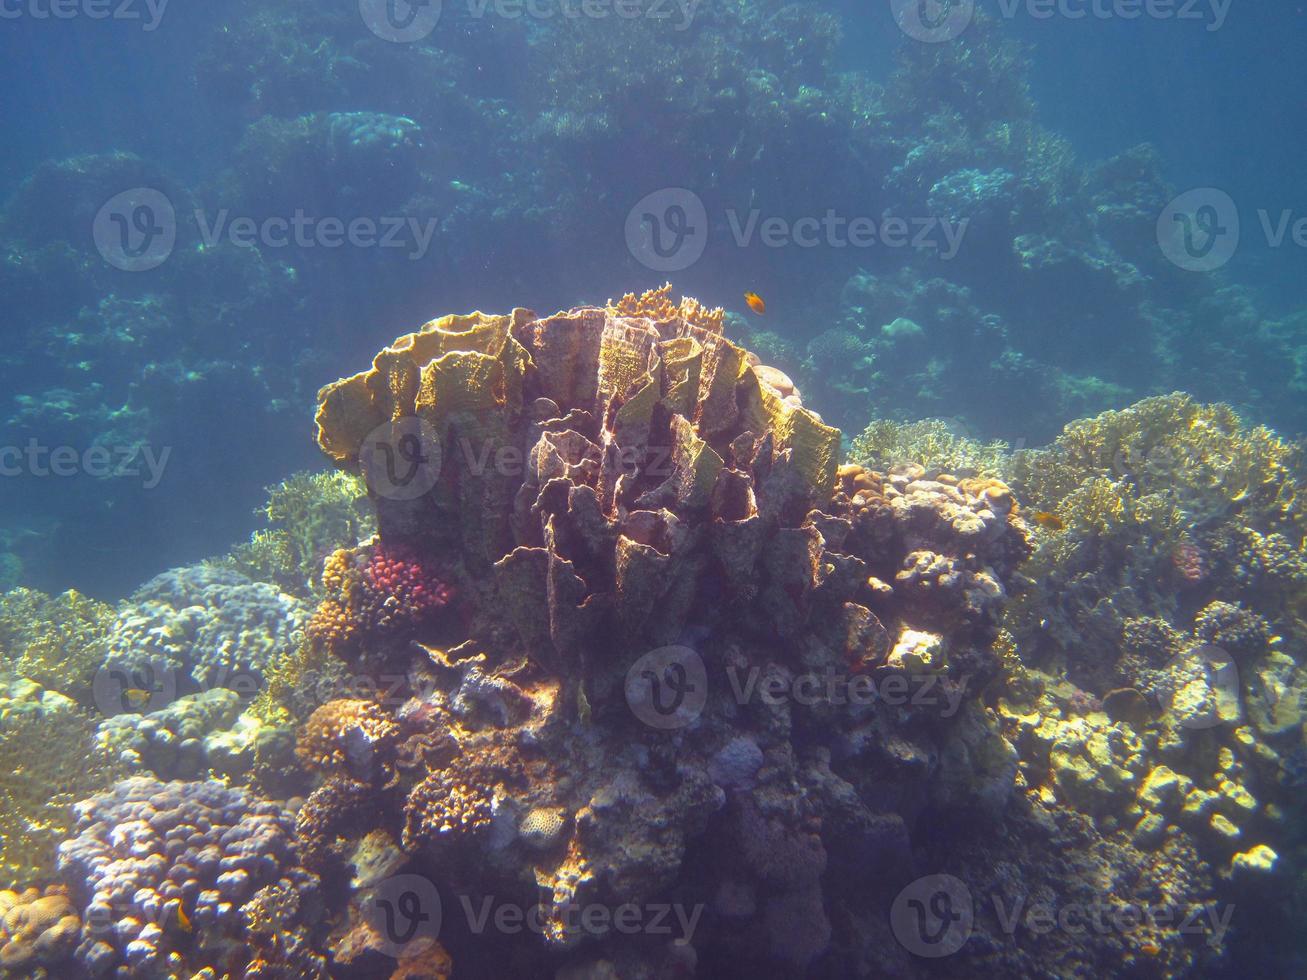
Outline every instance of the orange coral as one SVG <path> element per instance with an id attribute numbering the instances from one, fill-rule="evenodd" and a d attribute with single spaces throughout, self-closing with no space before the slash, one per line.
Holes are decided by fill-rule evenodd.
<path id="1" fill-rule="evenodd" d="M 392 758 L 399 728 L 380 706 L 370 701 L 358 699 L 337 699 L 318 706 L 302 728 L 296 749 L 297 756 L 308 768 L 330 773 L 346 771 L 355 776 L 371 776 L 388 766 Z"/>
<path id="2" fill-rule="evenodd" d="M 670 321 L 679 318 L 707 332 L 718 334 L 724 333 L 724 310 L 720 308 L 708 308 L 692 297 L 684 297 L 678 306 L 671 301 L 672 284 L 668 282 L 662 288 L 647 291 L 638 296 L 632 293 L 625 294 L 615 303 L 610 299 L 606 307 L 612 315 L 624 317 L 643 317 L 658 321 Z"/>

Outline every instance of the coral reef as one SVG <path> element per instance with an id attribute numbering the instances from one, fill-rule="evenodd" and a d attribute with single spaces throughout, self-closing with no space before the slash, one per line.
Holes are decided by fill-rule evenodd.
<path id="1" fill-rule="evenodd" d="M 306 599 L 318 587 L 323 559 L 338 548 L 356 546 L 374 533 L 371 510 L 366 505 L 366 488 L 356 476 L 338 471 L 330 473 L 300 473 L 267 490 L 268 500 L 260 512 L 268 526 L 253 533 L 249 542 L 236 548 L 223 564 L 257 581 L 275 584 L 285 592 Z"/>
<path id="2" fill-rule="evenodd" d="M 53 977 L 55 969 L 66 968 L 81 935 L 81 920 L 65 889 L 58 886 L 52 886 L 45 889 L 30 888 L 20 892 L 9 890 L 0 891 L 0 969 L 9 972 L 47 970 Z"/>
<path id="3" fill-rule="evenodd" d="M 251 697 L 262 683 L 263 672 L 281 652 L 294 648 L 309 616 L 301 601 L 266 583 L 255 582 L 237 572 L 216 566 L 196 565 L 165 572 L 146 583 L 120 608 L 118 617 L 105 640 L 104 668 L 134 677 L 174 672 L 177 689 L 184 691 L 187 686 L 231 688 Z"/>
<path id="4" fill-rule="evenodd" d="M 380 352 L 370 370 L 322 389 L 318 418 L 320 445 L 340 465 L 363 472 L 378 510 L 379 540 L 328 560 L 326 598 L 314 622 L 347 623 L 346 631 L 313 630 L 315 641 L 366 674 L 407 677 L 402 699 L 333 702 L 317 709 L 301 737 L 301 752 L 328 775 L 299 814 L 300 839 L 331 882 L 345 880 L 344 863 L 358 842 L 402 818 L 402 846 L 458 894 L 500 893 L 526 902 L 543 888 L 542 937 L 554 956 L 618 955 L 636 972 L 651 970 L 669 950 L 626 948 L 612 932 L 590 938 L 570 914 L 578 905 L 652 902 L 672 888 L 711 895 L 726 887 L 768 894 L 709 944 L 719 950 L 765 935 L 749 958 L 763 969 L 801 969 L 823 956 L 836 935 L 823 876 L 830 849 L 862 848 L 886 861 L 942 753 L 962 761 L 938 807 L 1001 809 L 1014 767 L 991 718 L 969 714 L 965 735 L 944 700 L 765 699 L 738 691 L 747 676 L 802 693 L 806 682 L 897 681 L 972 700 L 999 666 L 991 650 L 1006 582 L 1028 549 L 1009 494 L 997 480 L 838 468 L 839 434 L 805 407 L 793 385 L 724 337 L 721 313 L 669 300 L 667 289 L 541 318 L 528 311 L 440 318 Z M 340 600 L 397 551 L 414 567 L 440 568 L 449 603 L 422 621 L 340 615 Z M 682 671 L 700 671 L 705 687 L 687 718 L 662 716 L 645 676 L 667 684 Z M 377 460 L 407 436 L 419 441 L 406 456 L 419 487 L 401 486 Z M 714 857 L 698 868 L 685 855 L 702 847 Z M 393 765 L 358 765 L 393 752 Z"/>
<path id="5" fill-rule="evenodd" d="M 60 846 L 60 870 L 82 903 L 83 935 L 76 957 L 93 974 L 119 967 L 145 974 L 164 971 L 216 969 L 233 955 L 244 956 L 248 971 L 258 971 L 258 960 L 278 961 L 308 970 L 314 962 L 295 917 L 306 915 L 316 897 L 317 878 L 296 863 L 292 836 L 293 820 L 278 806 L 213 782 L 162 782 L 146 777 L 130 777 L 104 793 L 77 804 L 77 832 Z M 198 948 L 188 940 L 194 931 L 204 937 Z M 269 922 L 269 913 L 281 905 L 276 921 Z"/>
<path id="6" fill-rule="evenodd" d="M 101 665 L 103 656 L 100 643 L 113 624 L 115 616 L 113 607 L 70 591 L 53 598 L 23 587 L 0 595 L 0 661 L 5 671 L 61 692 L 84 704 L 90 704 L 94 675 Z"/>
<path id="7" fill-rule="evenodd" d="M 211 775 L 244 781 L 255 767 L 293 764 L 293 728 L 261 718 L 235 690 L 216 688 L 179 698 L 163 707 L 143 714 L 121 713 L 101 721 L 96 732 L 97 745 L 129 771 L 152 774 L 163 780 L 194 780 Z"/>
<path id="8" fill-rule="evenodd" d="M 108 785 L 120 771 L 112 756 L 96 746 L 95 719 L 64 694 L 42 688 L 33 681 L 0 679 L 0 757 L 5 761 L 0 774 L 0 884 L 7 888 L 21 888 L 47 880 L 53 867 L 56 846 L 72 824 L 70 808 L 75 801 Z"/>

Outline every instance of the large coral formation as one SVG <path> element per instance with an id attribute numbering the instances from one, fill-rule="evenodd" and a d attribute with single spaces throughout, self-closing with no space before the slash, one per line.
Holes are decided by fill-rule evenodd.
<path id="1" fill-rule="evenodd" d="M 10 890 L 0 891 L 0 971 L 26 971 L 35 975 L 42 968 L 52 976 L 58 975 L 55 971 L 67 967 L 81 935 L 81 920 L 65 888 L 52 886 L 45 889 L 29 888 L 21 892 Z"/>
<path id="2" fill-rule="evenodd" d="M 336 881 L 351 842 L 401 821 L 404 846 L 433 865 L 458 894 L 497 890 L 528 903 L 543 888 L 542 932 L 552 949 L 569 950 L 586 938 L 572 914 L 580 904 L 650 902 L 674 886 L 712 895 L 722 887 L 767 893 L 717 940 L 730 946 L 762 931 L 760 963 L 801 968 L 823 954 L 834 930 L 822 884 L 828 849 L 864 848 L 882 859 L 903 835 L 898 805 L 923 790 L 953 726 L 943 698 L 882 705 L 841 696 L 773 701 L 738 691 L 750 675 L 797 686 L 887 679 L 972 699 L 998 665 L 990 649 L 1007 580 L 1028 549 L 1006 489 L 995 480 L 837 470 L 840 434 L 803 406 L 791 384 L 723 336 L 720 316 L 689 301 L 674 305 L 665 290 L 542 318 L 524 310 L 437 319 L 380 352 L 370 370 L 322 389 L 318 417 L 320 445 L 334 460 L 367 476 L 379 516 L 380 540 L 328 562 L 332 582 L 397 550 L 443 574 L 452 588 L 449 613 L 394 631 L 383 620 L 340 617 L 332 586 L 315 622 L 347 624 L 315 635 L 360 671 L 407 676 L 404 704 L 339 702 L 316 711 L 301 747 L 333 773 L 300 812 L 301 839 Z M 639 724 L 652 705 L 632 698 L 629 675 L 670 643 L 701 664 L 708 687 L 687 731 Z M 949 757 L 973 760 L 992 777 L 953 776 L 946 807 L 1002 806 L 1005 753 L 982 747 L 999 736 L 991 719 L 974 715 Z M 379 447 L 419 433 L 429 483 L 413 494 L 374 468 Z M 394 765 L 350 769 L 349 749 L 364 742 L 394 747 Z M 698 871 L 684 861 L 699 846 L 719 855 Z M 631 956 L 609 932 L 604 947 Z"/>

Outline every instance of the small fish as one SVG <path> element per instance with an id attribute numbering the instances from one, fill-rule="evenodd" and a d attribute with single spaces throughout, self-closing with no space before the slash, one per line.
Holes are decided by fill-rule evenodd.
<path id="1" fill-rule="evenodd" d="M 193 928 L 192 923 L 183 906 L 179 904 L 177 907 L 177 917 L 179 926 L 187 933 L 193 933 Z"/>
<path id="2" fill-rule="evenodd" d="M 766 312 L 766 302 L 755 292 L 750 291 L 743 294 L 746 302 L 752 311 L 756 314 L 761 315 Z"/>
<path id="3" fill-rule="evenodd" d="M 152 696 L 153 692 L 136 688 L 124 690 L 123 694 L 124 702 L 127 707 L 133 710 L 147 706 Z"/>
<path id="4" fill-rule="evenodd" d="M 1048 511 L 1034 511 L 1030 516 L 1031 521 L 1040 527 L 1047 530 L 1060 531 L 1064 529 L 1065 525 L 1061 518 L 1055 513 Z"/>
<path id="5" fill-rule="evenodd" d="M 1141 946 L 1141 952 L 1151 957 L 1159 956 L 1161 950 L 1158 945 L 1152 943 L 1148 943 Z"/>

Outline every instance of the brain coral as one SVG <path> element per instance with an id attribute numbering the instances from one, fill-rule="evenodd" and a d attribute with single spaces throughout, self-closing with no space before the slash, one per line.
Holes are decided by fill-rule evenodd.
<path id="1" fill-rule="evenodd" d="M 168 668 L 179 671 L 179 688 L 191 682 L 206 687 L 257 685 L 278 654 L 293 648 L 307 621 L 309 610 L 297 599 L 265 583 L 255 582 L 235 571 L 203 564 L 167 571 L 144 584 L 123 607 L 105 642 L 105 667 L 135 672 Z"/>

